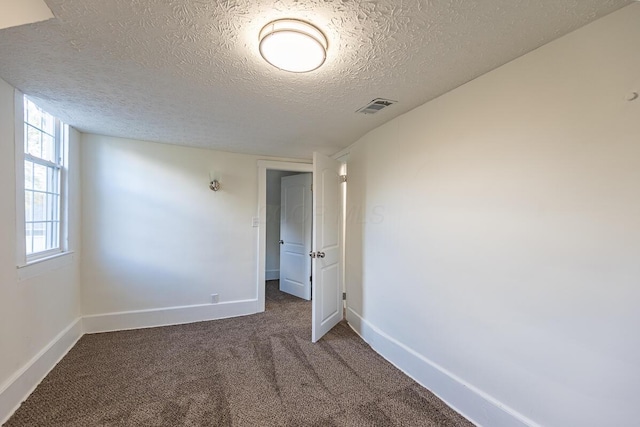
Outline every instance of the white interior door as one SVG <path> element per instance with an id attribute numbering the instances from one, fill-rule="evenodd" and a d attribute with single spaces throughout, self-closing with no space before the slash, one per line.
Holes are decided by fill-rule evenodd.
<path id="1" fill-rule="evenodd" d="M 314 153 L 313 172 L 313 237 L 312 268 L 314 280 L 312 310 L 312 341 L 316 342 L 343 318 L 342 290 L 341 277 L 341 225 L 342 221 L 340 187 L 341 182 L 340 173 L 340 162 L 318 153 Z"/>
<path id="2" fill-rule="evenodd" d="M 307 300 L 311 299 L 311 263 L 308 255 L 311 250 L 312 193 L 311 189 L 312 179 L 310 173 L 305 173 L 281 178 L 281 204 L 280 237 L 280 290 L 290 294 Z"/>

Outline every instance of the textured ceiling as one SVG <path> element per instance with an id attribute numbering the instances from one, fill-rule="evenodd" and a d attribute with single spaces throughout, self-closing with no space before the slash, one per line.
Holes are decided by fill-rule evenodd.
<path id="1" fill-rule="evenodd" d="M 35 98 L 46 109 L 82 131 L 108 135 L 248 153 L 307 158 L 315 150 L 329 154 L 337 152 L 373 128 L 484 73 L 631 2 L 627 0 L 434 0 L 412 1 L 390 0 L 163 0 L 45 0 L 57 18 L 43 22 L 0 30 L 0 77 Z M 305 74 L 291 74 L 274 69 L 259 57 L 257 42 L 258 31 L 269 21 L 286 16 L 311 21 L 325 32 L 330 42 L 327 61 L 319 70 Z M 375 115 L 355 114 L 356 110 L 378 97 L 400 101 Z"/>

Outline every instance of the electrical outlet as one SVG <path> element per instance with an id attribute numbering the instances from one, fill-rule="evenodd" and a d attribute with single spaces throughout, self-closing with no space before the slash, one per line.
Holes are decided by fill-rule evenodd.
<path id="1" fill-rule="evenodd" d="M 219 295 L 215 293 L 213 294 L 211 294 L 211 302 L 212 304 L 216 304 L 219 303 Z"/>
<path id="2" fill-rule="evenodd" d="M 256 228 L 259 227 L 260 223 L 260 218 L 258 217 L 253 217 L 252 220 L 252 227 Z"/>

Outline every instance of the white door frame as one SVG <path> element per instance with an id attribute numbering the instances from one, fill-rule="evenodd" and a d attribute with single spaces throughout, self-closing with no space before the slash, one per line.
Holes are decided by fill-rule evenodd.
<path id="1" fill-rule="evenodd" d="M 258 221 L 258 258 L 257 285 L 257 312 L 265 312 L 265 277 L 266 255 L 266 219 L 267 207 L 266 203 L 267 187 L 267 170 L 276 170 L 298 172 L 313 172 L 313 164 L 309 163 L 263 160 L 258 160 L 258 209 L 257 213 Z"/>

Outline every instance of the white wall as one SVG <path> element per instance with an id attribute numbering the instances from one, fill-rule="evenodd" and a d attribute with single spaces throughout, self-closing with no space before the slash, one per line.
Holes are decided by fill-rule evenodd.
<path id="1" fill-rule="evenodd" d="M 83 310 L 86 315 L 126 312 L 172 307 L 193 306 L 211 303 L 211 293 L 219 294 L 220 303 L 253 302 L 249 312 L 255 312 L 257 269 L 257 228 L 252 228 L 252 217 L 256 216 L 257 196 L 257 157 L 247 155 L 85 134 L 83 141 Z M 209 173 L 215 169 L 221 176 L 221 190 L 213 193 L 208 187 Z M 235 311 L 224 315 L 242 314 Z"/>
<path id="2" fill-rule="evenodd" d="M 18 270 L 16 266 L 16 199 L 14 89 L 4 81 L 0 79 L 0 199 L 3 205 L 0 213 L 0 423 L 34 384 L 20 375 L 27 372 L 36 383 L 42 378 L 33 372 L 43 369 L 42 374 L 46 373 L 51 366 L 31 369 L 38 362 L 34 358 L 53 345 L 60 334 L 73 324 L 79 318 L 79 238 L 80 216 L 79 153 L 79 134 L 72 129 L 70 136 L 69 187 L 70 249 L 75 250 L 75 254 Z M 78 339 L 80 331 L 79 327 L 73 332 Z M 51 355 L 53 364 L 60 354 Z"/>
<path id="3" fill-rule="evenodd" d="M 410 112 L 369 133 L 351 147 L 349 165 L 349 216 L 347 282 L 350 321 L 384 354 L 479 423 L 487 426 L 533 424 L 548 426 L 629 426 L 638 424 L 640 387 L 640 218 L 640 100 L 628 103 L 624 98 L 633 90 L 640 92 L 640 4 L 633 4 L 531 53 Z"/>

